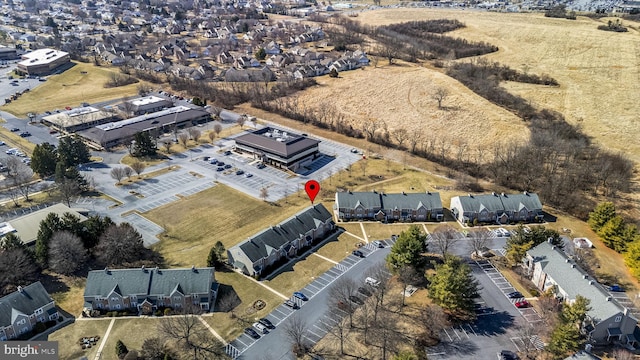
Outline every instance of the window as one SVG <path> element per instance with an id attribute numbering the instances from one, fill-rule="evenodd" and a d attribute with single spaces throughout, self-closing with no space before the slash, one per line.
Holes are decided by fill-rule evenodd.
<path id="1" fill-rule="evenodd" d="M 116 304 L 115 308 L 116 306 L 116 309 L 120 309 L 121 307 L 121 305 L 120 304 Z"/>
<path id="2" fill-rule="evenodd" d="M 26 323 L 26 319 L 22 319 L 18 321 L 17 324 L 18 325 L 25 325 Z"/>
<path id="3" fill-rule="evenodd" d="M 41 308 L 34 311 L 36 312 L 33 312 L 37 315 L 39 315 L 43 313 L 43 311 Z"/>
<path id="4" fill-rule="evenodd" d="M 620 315 L 618 316 L 616 316 L 614 320 L 616 322 L 621 322 L 622 318 L 622 316 Z"/>

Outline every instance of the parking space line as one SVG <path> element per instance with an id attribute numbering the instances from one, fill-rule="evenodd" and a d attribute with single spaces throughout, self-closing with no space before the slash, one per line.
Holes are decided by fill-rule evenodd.
<path id="1" fill-rule="evenodd" d="M 446 330 L 447 329 L 443 329 L 443 330 L 451 342 L 452 341 L 454 340 L 452 338 Z"/>

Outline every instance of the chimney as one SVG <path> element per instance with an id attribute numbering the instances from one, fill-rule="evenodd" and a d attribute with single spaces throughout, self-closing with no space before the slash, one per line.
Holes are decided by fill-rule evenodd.
<path id="1" fill-rule="evenodd" d="M 17 291 L 21 293 L 23 292 L 23 287 L 19 285 L 18 287 L 17 285 Z"/>
<path id="2" fill-rule="evenodd" d="M 496 193 L 494 192 L 491 193 L 493 194 L 491 195 L 496 196 Z"/>
<path id="3" fill-rule="evenodd" d="M 526 196 L 527 196 L 530 194 L 526 191 L 525 191 L 522 193 Z"/>
<path id="4" fill-rule="evenodd" d="M 575 268 L 577 266 L 575 264 L 571 264 L 571 268 Z"/>
<path id="5" fill-rule="evenodd" d="M 427 190 L 426 193 L 427 195 L 431 195 L 431 192 Z"/>
<path id="6" fill-rule="evenodd" d="M 612 300 L 612 297 L 611 296 L 607 296 L 606 299 L 608 302 Z"/>
<path id="7" fill-rule="evenodd" d="M 588 275 L 586 274 L 584 274 L 583 277 L 583 279 L 588 279 Z"/>
<path id="8" fill-rule="evenodd" d="M 503 192 L 502 191 L 501 196 L 505 197 L 505 193 Z"/>
<path id="9" fill-rule="evenodd" d="M 471 193 L 468 194 L 468 195 L 471 199 L 473 197 Z"/>
<path id="10" fill-rule="evenodd" d="M 109 269 L 110 268 L 106 267 L 105 266 L 104 271 L 107 275 L 108 274 L 110 273 Z"/>
<path id="11" fill-rule="evenodd" d="M 566 260 L 565 258 L 565 262 L 568 263 L 571 261 L 567 258 Z"/>
<path id="12" fill-rule="evenodd" d="M 549 241 L 547 242 L 551 244 L 552 242 L 552 238 L 550 236 L 547 241 Z"/>
<path id="13" fill-rule="evenodd" d="M 196 272 L 195 264 L 194 266 L 193 264 L 191 268 L 192 272 Z"/>
<path id="14" fill-rule="evenodd" d="M 589 282 L 589 285 L 593 285 L 594 283 L 593 279 L 592 281 L 591 279 Z"/>
<path id="15" fill-rule="evenodd" d="M 406 195 L 407 194 L 403 191 L 402 190 L 402 195 Z"/>

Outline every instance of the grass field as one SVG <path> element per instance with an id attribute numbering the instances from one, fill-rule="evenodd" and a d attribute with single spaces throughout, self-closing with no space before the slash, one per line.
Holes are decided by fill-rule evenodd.
<path id="1" fill-rule="evenodd" d="M 264 281 L 264 284 L 288 296 L 293 291 L 297 291 L 301 289 L 309 283 L 313 281 L 314 278 L 330 269 L 334 264 L 317 256 L 310 254 L 305 258 L 297 260 L 297 261 L 286 266 L 281 273 L 271 280 L 267 281 Z"/>
<path id="2" fill-rule="evenodd" d="M 256 199 L 223 185 L 219 184 L 212 188 L 192 196 L 153 210 L 144 215 L 167 230 L 156 248 L 165 258 L 170 266 L 204 266 L 210 249 L 217 241 L 221 241 L 227 249 L 232 246 L 265 228 L 278 223 L 302 209 L 294 205 L 284 209 Z"/>
<path id="3" fill-rule="evenodd" d="M 75 107 L 84 102 L 93 103 L 137 95 L 137 84 L 132 84 L 125 86 L 113 88 L 105 88 L 104 84 L 108 82 L 112 74 L 119 73 L 118 68 L 97 67 L 89 63 L 75 63 L 75 66 L 61 74 L 49 76 L 47 81 L 36 88 L 20 97 L 20 99 L 4 106 L 0 107 L 1 110 L 9 112 L 18 117 L 25 117 L 28 112 L 41 113 L 48 110 L 61 109 L 67 106 Z"/>
<path id="4" fill-rule="evenodd" d="M 52 333 L 48 338 L 49 341 L 59 341 L 59 357 L 64 360 L 73 359 L 78 359 L 85 355 L 89 359 L 95 358 L 98 347 L 104 339 L 104 335 L 110 323 L 110 319 L 102 319 L 96 320 L 78 321 Z M 97 336 L 101 337 L 97 345 L 87 350 L 82 350 L 78 342 L 80 338 L 84 337 Z"/>
<path id="5" fill-rule="evenodd" d="M 595 19 L 580 17 L 574 21 L 545 17 L 541 14 L 513 14 L 443 9 L 387 9 L 360 13 L 356 20 L 372 25 L 382 25 L 404 21 L 435 19 L 459 19 L 467 26 L 450 34 L 470 40 L 487 42 L 499 46 L 500 51 L 484 56 L 519 70 L 539 74 L 546 73 L 559 81 L 560 87 L 544 87 L 512 83 L 502 84 L 505 88 L 530 100 L 536 106 L 554 109 L 564 114 L 570 123 L 581 125 L 586 133 L 608 148 L 621 151 L 640 163 L 640 142 L 636 141 L 635 134 L 640 132 L 636 105 L 640 100 L 640 85 L 637 80 L 640 73 L 640 40 L 637 23 L 625 21 L 625 25 L 632 25 L 628 33 L 615 33 L 597 30 L 597 26 L 608 22 L 609 18 Z M 411 67 L 397 70 L 397 80 L 389 80 L 385 73 L 393 70 L 368 69 L 353 76 L 368 78 L 366 89 L 346 72 L 343 79 L 323 79 L 333 85 L 313 93 L 312 97 L 320 101 L 341 90 L 350 90 L 348 97 L 330 97 L 349 113 L 358 115 L 371 109 L 380 118 L 396 119 L 390 128 L 402 125 L 410 127 L 439 116 L 427 94 L 416 111 L 414 101 L 422 93 L 429 94 L 427 86 L 440 85 L 447 87 L 457 95 L 451 98 L 449 105 L 458 105 L 463 109 L 454 115 L 454 119 L 464 119 L 465 110 L 471 112 L 472 124 L 453 122 L 440 126 L 427 123 L 425 127 L 442 135 L 449 134 L 470 141 L 491 143 L 504 132 L 506 139 L 511 139 L 522 125 L 488 105 L 471 102 L 454 81 L 444 80 L 439 72 Z M 485 136 L 476 126 L 492 130 Z M 413 80 L 401 83 L 405 76 L 413 76 Z M 420 110 L 428 113 L 420 117 Z M 367 71 L 376 74 L 367 77 Z"/>

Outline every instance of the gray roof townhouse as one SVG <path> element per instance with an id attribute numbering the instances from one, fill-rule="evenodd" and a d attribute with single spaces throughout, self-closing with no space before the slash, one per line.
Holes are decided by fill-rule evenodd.
<path id="1" fill-rule="evenodd" d="M 440 221 L 443 217 L 443 211 L 442 204 L 439 193 L 426 192 L 424 193 L 398 193 L 390 194 L 375 192 L 337 192 L 335 196 L 335 202 L 334 209 L 336 217 L 339 221 L 362 220 L 370 220 L 387 222 L 400 221 L 404 222 L 413 221 Z"/>
<path id="2" fill-rule="evenodd" d="M 476 221 L 483 223 L 496 223 L 503 224 L 513 222 L 532 222 L 541 220 L 543 216 L 542 209 L 542 205 L 537 194 L 533 193 L 525 192 L 521 194 L 500 194 L 496 193 L 475 195 L 469 194 L 466 196 L 456 196 L 451 199 L 450 209 L 455 218 L 462 223 L 472 223 Z"/>
<path id="3" fill-rule="evenodd" d="M 84 295 L 85 311 L 97 310 L 110 311 L 136 311 L 143 314 L 149 314 L 160 308 L 169 308 L 188 311 L 195 307 L 203 311 L 209 311 L 213 310 L 217 294 L 218 285 L 215 279 L 214 269 L 209 267 L 204 268 L 170 269 L 148 268 L 143 267 L 133 269 L 109 269 L 90 271 L 88 275 Z"/>
<path id="4" fill-rule="evenodd" d="M 265 229 L 243 242 L 232 247 L 227 250 L 229 264 L 246 275 L 259 276 L 267 274 L 273 266 L 295 256 L 299 250 L 324 240 L 332 233 L 335 228 L 331 213 L 320 203 L 307 208 L 275 226 Z"/>
<path id="5" fill-rule="evenodd" d="M 623 306 L 614 299 L 608 291 L 579 267 L 570 259 L 565 254 L 561 249 L 554 246 L 549 242 L 544 242 L 529 250 L 524 261 L 534 284 L 542 291 L 552 290 L 557 298 L 569 303 L 573 302 L 579 294 L 590 301 L 590 308 L 582 330 L 592 344 L 604 344 L 614 342 L 631 345 L 637 345 L 638 340 L 634 334 L 637 328 L 637 319 Z"/>
<path id="6" fill-rule="evenodd" d="M 59 314 L 54 301 L 40 282 L 36 282 L 24 287 L 19 286 L 17 291 L 0 298 L 0 341 L 5 341 L 14 339 L 32 330 L 38 322 L 45 322 L 58 319 Z"/>

